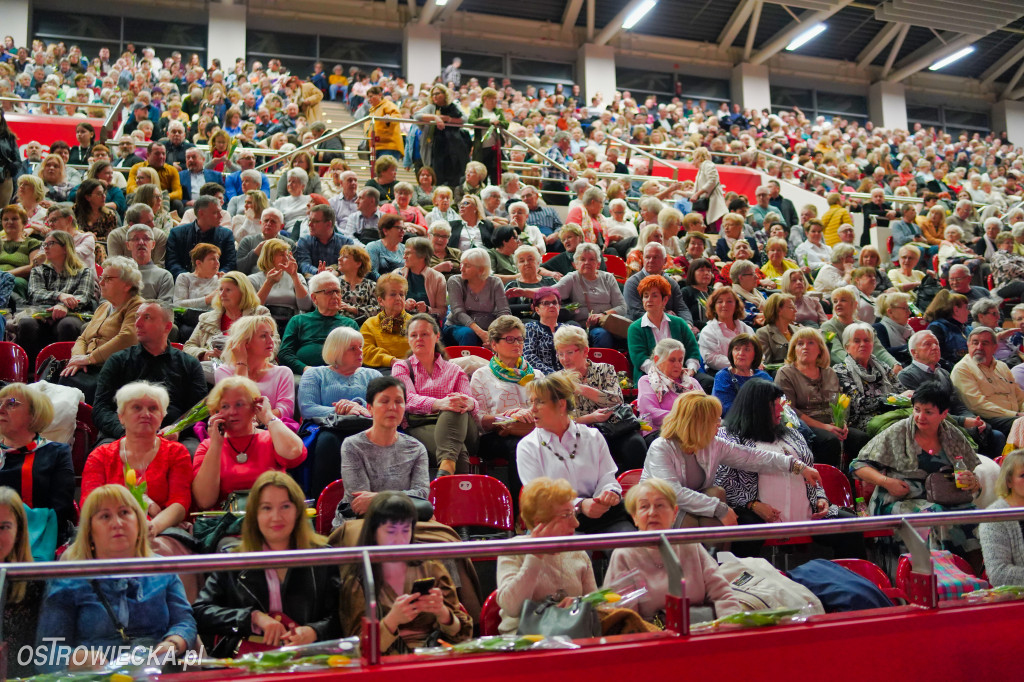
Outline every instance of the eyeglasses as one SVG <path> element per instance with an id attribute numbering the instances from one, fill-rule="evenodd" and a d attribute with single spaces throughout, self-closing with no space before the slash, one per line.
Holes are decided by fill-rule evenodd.
<path id="1" fill-rule="evenodd" d="M 535 304 L 536 306 L 545 307 L 558 306 L 560 301 L 554 300 L 544 300 Z"/>
<path id="2" fill-rule="evenodd" d="M 574 349 L 567 349 L 559 351 L 556 351 L 556 357 L 562 359 L 566 359 L 571 358 L 581 353 L 579 349 L 572 348 Z"/>
<path id="3" fill-rule="evenodd" d="M 55 241 L 46 241 L 42 244 L 43 248 L 46 248 L 54 246 L 59 246 L 60 244 L 59 242 Z"/>
<path id="4" fill-rule="evenodd" d="M 521 336 L 519 337 L 507 336 L 499 337 L 498 340 L 503 341 L 509 344 L 514 345 L 521 345 L 525 343 L 525 338 Z"/>
<path id="5" fill-rule="evenodd" d="M 22 405 L 22 401 L 12 397 L 2 401 L 0 401 L 0 409 L 11 409 L 16 408 Z"/>
<path id="6" fill-rule="evenodd" d="M 336 295 L 340 296 L 342 293 L 340 289 L 332 289 L 328 290 L 322 289 L 314 292 L 314 294 L 332 296 Z"/>
<path id="7" fill-rule="evenodd" d="M 551 520 L 553 521 L 557 519 L 568 520 L 576 516 L 575 511 L 567 511 L 559 514 L 555 514 Z"/>

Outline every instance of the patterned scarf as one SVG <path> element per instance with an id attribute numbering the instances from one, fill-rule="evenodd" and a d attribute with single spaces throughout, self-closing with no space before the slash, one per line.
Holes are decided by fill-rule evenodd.
<path id="1" fill-rule="evenodd" d="M 519 358 L 515 367 L 509 367 L 505 365 L 499 360 L 497 355 L 493 355 L 489 364 L 490 369 L 495 376 L 505 382 L 514 383 L 525 386 L 535 379 L 532 368 L 523 356 Z"/>
<path id="2" fill-rule="evenodd" d="M 406 321 L 406 318 L 410 316 L 404 311 L 399 315 L 395 317 L 390 317 L 382 309 L 378 316 L 382 332 L 386 334 L 399 335 L 403 335 Z"/>
<path id="3" fill-rule="evenodd" d="M 669 391 L 677 395 L 693 390 L 692 382 L 688 377 L 681 383 L 673 380 L 661 371 L 656 365 L 652 365 L 647 375 L 650 386 L 657 396 L 659 403 L 664 397 Z"/>

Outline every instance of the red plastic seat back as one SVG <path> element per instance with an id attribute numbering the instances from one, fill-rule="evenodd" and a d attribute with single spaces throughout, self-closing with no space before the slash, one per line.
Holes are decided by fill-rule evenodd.
<path id="1" fill-rule="evenodd" d="M 643 472 L 643 469 L 634 469 L 623 472 L 616 478 L 622 489 L 622 495 L 625 496 L 629 489 L 639 483 Z"/>
<path id="2" fill-rule="evenodd" d="M 616 372 L 629 372 L 629 365 L 627 357 L 617 350 L 604 348 L 588 348 L 588 358 L 593 362 L 597 362 L 611 364 Z"/>
<path id="3" fill-rule="evenodd" d="M 490 476 L 468 474 L 443 476 L 432 481 L 430 485 L 429 500 L 434 507 L 436 520 L 451 527 L 468 526 L 477 526 L 498 529 L 511 532 L 514 528 L 512 498 L 506 486 L 500 481 Z"/>
<path id="4" fill-rule="evenodd" d="M 604 254 L 604 256 L 606 271 L 608 272 L 617 278 L 627 279 L 629 275 L 628 269 L 622 258 L 613 254 Z"/>
<path id="5" fill-rule="evenodd" d="M 316 509 L 317 513 L 315 527 L 317 532 L 323 535 L 327 535 L 331 532 L 333 520 L 345 493 L 343 481 L 339 479 L 328 484 L 321 493 L 316 502 Z"/>
<path id="6" fill-rule="evenodd" d="M 93 421 L 93 408 L 86 403 L 80 401 L 76 417 L 76 425 L 72 443 L 72 454 L 73 468 L 76 476 L 80 476 L 84 470 L 84 465 L 90 452 L 98 437 L 98 430 Z"/>
<path id="7" fill-rule="evenodd" d="M 841 507 L 850 508 L 854 507 L 854 500 L 850 483 L 846 476 L 838 468 L 825 464 L 815 464 L 815 468 L 822 477 L 822 486 L 830 502 Z"/>
<path id="8" fill-rule="evenodd" d="M 489 361 L 493 355 L 492 351 L 480 346 L 447 346 L 445 349 L 449 358 L 454 359 L 460 357 L 477 356 Z"/>
<path id="9" fill-rule="evenodd" d="M 40 370 L 42 366 L 48 358 L 53 357 L 59 360 L 63 360 L 70 359 L 74 343 L 69 340 L 64 342 L 57 342 L 47 345 L 38 353 L 35 363 L 35 378 L 37 382 L 40 378 Z"/>
<path id="10" fill-rule="evenodd" d="M 482 606 L 480 618 L 480 636 L 494 636 L 499 634 L 498 629 L 501 621 L 500 608 L 496 599 L 496 591 L 493 591 L 487 598 Z"/>
<path id="11" fill-rule="evenodd" d="M 922 331 L 928 328 L 928 322 L 922 317 L 911 317 L 908 321 L 909 326 L 911 327 L 914 332 Z"/>
<path id="12" fill-rule="evenodd" d="M 27 383 L 28 379 L 28 356 L 24 349 L 16 343 L 5 341 L 0 341 L 0 381 Z"/>
<path id="13" fill-rule="evenodd" d="M 545 263 L 554 258 L 559 254 L 556 252 L 546 252 L 542 257 L 542 263 Z"/>
<path id="14" fill-rule="evenodd" d="M 888 577 L 880 567 L 869 561 L 862 559 L 832 559 L 833 562 L 861 576 L 870 581 L 883 591 L 893 587 Z"/>
<path id="15" fill-rule="evenodd" d="M 894 239 L 892 235 L 889 235 L 887 239 L 887 250 L 890 255 L 893 253 L 894 247 Z"/>

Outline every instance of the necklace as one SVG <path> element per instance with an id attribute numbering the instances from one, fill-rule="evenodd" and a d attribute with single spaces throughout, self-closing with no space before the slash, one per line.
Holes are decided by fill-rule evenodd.
<path id="1" fill-rule="evenodd" d="M 227 443 L 236 453 L 235 459 L 237 463 L 242 464 L 247 463 L 248 456 L 246 451 L 250 449 L 256 437 L 256 433 L 250 436 L 249 441 L 243 450 L 239 451 L 231 442 L 230 438 L 225 438 Z"/>
<path id="2" fill-rule="evenodd" d="M 664 569 L 664 561 L 662 558 L 659 550 L 649 548 L 645 548 L 648 553 L 655 568 L 660 569 Z"/>
<path id="3" fill-rule="evenodd" d="M 572 451 L 569 456 L 569 460 L 574 460 L 577 453 L 580 440 L 578 426 L 576 432 L 576 440 Z M 555 451 L 548 441 L 542 440 L 540 442 L 543 447 L 547 447 L 560 461 L 565 462 L 565 458 Z"/>

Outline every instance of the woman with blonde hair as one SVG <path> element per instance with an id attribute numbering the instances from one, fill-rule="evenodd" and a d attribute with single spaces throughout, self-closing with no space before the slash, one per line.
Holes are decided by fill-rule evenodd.
<path id="1" fill-rule="evenodd" d="M 294 376 L 289 368 L 276 364 L 276 354 L 280 344 L 275 321 L 268 315 L 252 315 L 241 319 L 230 327 L 222 356 L 223 363 L 218 365 L 214 373 L 216 383 L 233 376 L 245 377 L 256 383 L 262 395 L 270 401 L 272 413 L 283 420 L 291 428 L 297 431 L 298 424 L 294 420 Z"/>
<path id="2" fill-rule="evenodd" d="M 270 315 L 269 310 L 261 304 L 252 283 L 244 273 L 233 271 L 221 276 L 217 295 L 211 302 L 212 310 L 201 315 L 194 331 L 184 346 L 184 351 L 202 361 L 210 361 L 221 356 L 225 335 L 235 321 L 250 315 Z M 207 373 L 208 379 L 212 379 L 212 366 Z"/>
<path id="3" fill-rule="evenodd" d="M 279 329 L 283 330 L 291 318 L 300 313 L 312 310 L 313 305 L 305 279 L 299 271 L 297 263 L 290 246 L 281 239 L 274 238 L 263 241 L 263 246 L 257 262 L 258 272 L 247 276 L 255 291 L 259 302 L 269 310 Z"/>
<path id="4" fill-rule="evenodd" d="M 306 449 L 298 436 L 283 423 L 271 410 L 270 401 L 260 393 L 259 387 L 250 379 L 236 375 L 217 383 L 207 398 L 206 403 L 210 413 L 208 437 L 199 445 L 193 463 L 192 492 L 195 506 L 203 511 L 222 503 L 233 492 L 249 489 L 260 474 L 271 469 L 280 471 L 297 466 L 306 459 Z M 267 428 L 257 431 L 254 425 L 256 421 Z"/>
<path id="5" fill-rule="evenodd" d="M 983 523 L 979 526 L 981 547 L 988 578 L 993 586 L 1010 585 L 1018 585 L 1024 583 L 1024 531 L 1018 521 L 995 523 Z M 989 510 L 1024 507 L 1024 450 L 1017 449 L 1005 455 L 996 482 L 996 494 L 999 498 L 989 506 Z"/>
<path id="6" fill-rule="evenodd" d="M 261 234 L 261 218 L 264 210 L 270 206 L 267 196 L 260 189 L 245 191 L 243 212 L 233 217 L 230 226 L 235 238 L 236 244 L 241 242 L 245 237 L 250 235 Z"/>
<path id="7" fill-rule="evenodd" d="M 264 643 L 271 646 L 296 646 L 339 637 L 341 633 L 338 606 L 339 574 L 329 563 L 320 565 L 264 570 L 258 567 L 234 572 L 216 572 L 210 575 L 194 608 L 198 627 L 204 638 L 213 644 L 212 655 L 224 657 L 234 657 L 243 638 L 262 634 Z M 278 471 L 266 471 L 257 478 L 249 493 L 248 512 L 243 520 L 240 543 L 233 551 L 240 552 L 281 551 L 318 549 L 326 546 L 326 538 L 316 534 L 307 519 L 307 509 L 302 489 L 288 474 Z"/>
<path id="8" fill-rule="evenodd" d="M 579 532 L 584 534 L 628 531 L 634 529 L 622 505 L 621 487 L 616 479 L 618 467 L 612 457 L 607 442 L 596 429 L 579 424 L 573 420 L 577 382 L 569 374 L 560 372 L 533 380 L 526 386 L 536 427 L 518 443 L 516 461 L 519 478 L 524 486 L 538 477 L 563 476 L 576 491 L 575 509 L 580 523 Z"/>
<path id="9" fill-rule="evenodd" d="M 62 578 L 49 581 L 41 609 L 37 634 L 43 647 L 55 637 L 73 650 L 69 660 L 88 658 L 89 651 L 124 645 L 124 640 L 120 632 L 130 627 L 133 643 L 152 645 L 151 653 L 160 656 L 172 651 L 179 656 L 196 644 L 196 625 L 180 579 L 177 575 L 160 573 L 130 577 L 94 578 Z M 123 486 L 111 484 L 94 489 L 82 506 L 78 536 L 63 556 L 72 561 L 131 559 L 154 557 L 148 541 L 146 515 L 132 494 Z M 57 672 L 65 667 L 53 658 L 48 665 L 37 666 L 37 672 Z M 117 604 L 117 609 L 109 608 L 104 604 Z"/>
<path id="10" fill-rule="evenodd" d="M 75 186 L 67 178 L 65 162 L 61 154 L 50 154 L 45 156 L 40 163 L 35 175 L 41 179 L 46 189 L 46 198 L 52 201 L 59 202 L 68 201 L 70 193 Z"/>
<path id="11" fill-rule="evenodd" d="M 804 326 L 812 326 L 816 327 L 828 320 L 820 301 L 817 297 L 807 295 L 808 289 L 808 279 L 801 269 L 794 269 L 785 271 L 780 279 L 780 291 L 793 296 L 797 311 L 795 323 Z"/>
<path id="12" fill-rule="evenodd" d="M 730 442 L 721 431 L 721 404 L 717 398 L 693 392 L 679 398 L 662 424 L 661 435 L 650 448 L 641 479 L 659 478 L 665 480 L 672 487 L 681 515 L 676 521 L 676 527 L 687 527 L 737 524 L 736 513 L 726 504 L 724 490 L 711 486 L 720 463 L 743 470 L 788 473 L 802 476 L 810 485 L 821 481 L 817 470 L 803 464 L 800 459 L 768 451 L 752 449 Z"/>
<path id="13" fill-rule="evenodd" d="M 534 554 L 505 554 L 498 557 L 496 598 L 501 616 L 500 633 L 511 634 L 517 631 L 524 603 L 528 600 L 544 600 L 550 595 L 561 592 L 568 597 L 579 597 L 597 590 L 592 562 L 584 550 L 576 550 L 556 553 Z M 533 479 L 522 491 L 520 502 L 520 515 L 532 539 L 573 536 L 579 524 L 576 506 L 578 495 L 570 483 L 563 478 L 554 479 L 542 476 Z"/>

